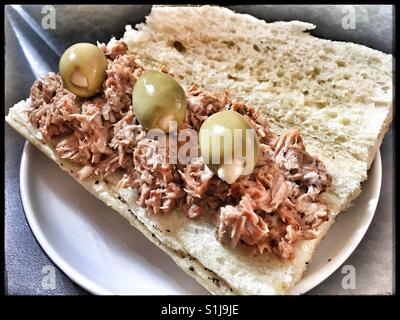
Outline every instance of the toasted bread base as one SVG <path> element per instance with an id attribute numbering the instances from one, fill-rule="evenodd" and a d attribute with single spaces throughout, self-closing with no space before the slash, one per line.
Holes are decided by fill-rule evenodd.
<path id="1" fill-rule="evenodd" d="M 145 221 L 139 217 L 145 211 L 134 204 L 126 194 L 126 190 L 119 189 L 107 182 L 97 177 L 81 181 L 76 178 L 75 173 L 81 168 L 72 162 L 58 157 L 51 146 L 43 141 L 40 134 L 27 120 L 25 110 L 29 104 L 29 99 L 16 104 L 9 113 L 5 120 L 25 138 L 51 159 L 63 170 L 67 172 L 90 193 L 123 216 L 133 226 L 143 233 L 145 237 L 169 255 L 182 270 L 195 279 L 211 293 L 219 295 L 242 294 L 283 294 L 294 284 L 298 282 L 306 267 L 305 261 L 311 260 L 316 248 L 334 221 L 333 217 L 319 228 L 317 240 L 301 241 L 303 244 L 296 249 L 297 260 L 293 262 L 286 262 L 282 265 L 291 270 L 290 281 L 285 282 L 281 279 L 272 277 L 270 283 L 263 283 L 262 288 L 252 292 L 251 288 L 243 289 L 229 285 L 229 277 L 225 279 L 215 272 L 211 271 L 211 266 L 202 263 L 188 251 L 165 239 L 160 233 L 164 226 L 160 221 L 152 220 L 153 216 L 146 214 L 149 220 Z M 264 267 L 268 269 L 268 263 L 264 263 Z M 273 267 L 277 268 L 274 261 Z M 239 255 L 244 253 L 238 252 Z"/>

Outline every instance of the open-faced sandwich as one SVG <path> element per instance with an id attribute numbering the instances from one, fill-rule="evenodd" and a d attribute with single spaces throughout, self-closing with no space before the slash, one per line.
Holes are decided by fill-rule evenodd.
<path id="1" fill-rule="evenodd" d="M 59 73 L 48 73 L 32 85 L 30 97 L 11 108 L 6 119 L 8 123 L 70 174 L 91 193 L 117 211 L 171 257 L 183 269 L 214 294 L 284 294 L 299 281 L 318 244 L 334 221 L 335 216 L 346 208 L 361 191 L 360 186 L 392 119 L 392 57 L 359 45 L 317 39 L 304 32 L 314 26 L 300 22 L 280 22 L 268 24 L 253 17 L 237 14 L 222 8 L 205 6 L 201 7 L 154 7 L 146 23 L 134 29 L 128 27 L 123 39 L 98 44 L 78 43 L 67 49 L 60 60 Z"/>

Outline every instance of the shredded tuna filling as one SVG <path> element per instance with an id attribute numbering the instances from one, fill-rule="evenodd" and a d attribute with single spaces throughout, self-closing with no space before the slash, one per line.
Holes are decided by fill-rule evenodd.
<path id="1" fill-rule="evenodd" d="M 132 90 L 136 81 L 144 69 L 134 55 L 128 53 L 126 44 L 121 41 L 112 40 L 107 44 L 97 44 L 108 58 L 107 74 L 101 93 L 91 99 L 82 99 L 65 89 L 58 74 L 50 73 L 34 83 L 31 89 L 31 105 L 27 111 L 29 120 L 41 133 L 44 140 L 54 146 L 56 152 L 61 158 L 69 160 L 81 166 L 76 176 L 82 180 L 95 176 L 105 177 L 117 175 L 120 187 L 136 189 L 138 196 L 137 205 L 148 209 L 151 214 L 166 214 L 175 209 L 182 211 L 190 218 L 195 218 L 202 214 L 209 215 L 216 226 L 218 239 L 223 243 L 234 247 L 241 246 L 253 254 L 271 252 L 284 259 L 292 259 L 294 255 L 294 244 L 300 239 L 313 239 L 318 226 L 329 218 L 329 213 L 320 196 L 331 182 L 331 178 L 321 161 L 307 153 L 298 129 L 290 129 L 278 137 L 269 130 L 267 116 L 242 103 L 230 101 L 227 95 L 220 96 L 201 91 L 195 84 L 187 89 L 187 109 L 186 118 L 180 129 L 191 128 L 197 131 L 208 116 L 225 109 L 232 109 L 244 115 L 254 126 L 260 141 L 259 159 L 252 174 L 240 178 L 230 186 L 210 172 L 201 157 L 191 159 L 190 164 L 171 164 L 161 158 L 161 142 L 146 136 L 147 130 L 136 120 L 131 101 Z M 172 134 L 166 139 L 177 139 Z"/>

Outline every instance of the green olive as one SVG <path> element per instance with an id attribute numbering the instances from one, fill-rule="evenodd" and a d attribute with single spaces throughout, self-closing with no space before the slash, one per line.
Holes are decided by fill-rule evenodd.
<path id="1" fill-rule="evenodd" d="M 186 111 L 186 97 L 184 89 L 181 86 L 172 76 L 158 71 L 150 70 L 144 72 L 137 81 L 134 87 L 132 97 L 132 102 L 135 114 L 141 125 L 148 129 L 153 129 L 158 128 L 166 132 L 174 131 L 184 120 Z"/>
<path id="2" fill-rule="evenodd" d="M 252 126 L 242 115 L 235 111 L 225 110 L 212 115 L 205 120 L 200 129 L 199 134 L 200 151 L 209 168 L 223 180 L 231 185 L 239 176 L 250 174 L 253 170 L 258 157 L 259 144 L 257 135 L 255 130 Z"/>
<path id="3" fill-rule="evenodd" d="M 101 87 L 106 75 L 107 60 L 102 51 L 95 45 L 88 43 L 77 43 L 68 48 L 61 57 L 59 64 L 59 71 L 64 84 L 67 89 L 78 96 L 84 98 L 92 96 L 98 92 Z"/>

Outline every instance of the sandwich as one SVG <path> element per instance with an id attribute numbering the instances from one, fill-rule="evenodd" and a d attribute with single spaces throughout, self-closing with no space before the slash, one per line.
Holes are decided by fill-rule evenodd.
<path id="1" fill-rule="evenodd" d="M 97 44 L 79 43 L 68 48 L 61 58 L 58 73 L 50 73 L 35 81 L 27 99 L 10 108 L 6 121 L 72 176 L 91 193 L 123 216 L 146 237 L 166 253 L 187 273 L 214 294 L 286 294 L 299 281 L 320 242 L 339 213 L 345 210 L 361 191 L 361 185 L 392 119 L 392 56 L 358 45 L 318 39 L 305 32 L 314 28 L 311 24 L 297 21 L 269 23 L 219 7 L 171 7 L 155 6 L 144 24 L 127 28 L 123 38 Z"/>

